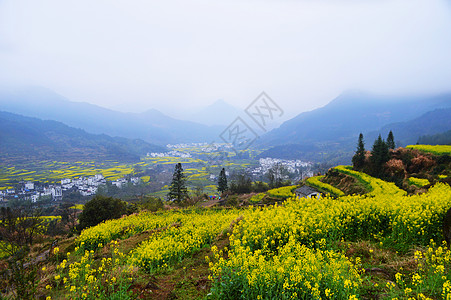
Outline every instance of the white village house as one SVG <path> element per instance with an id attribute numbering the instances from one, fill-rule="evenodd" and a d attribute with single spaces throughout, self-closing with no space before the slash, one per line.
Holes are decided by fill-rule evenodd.
<path id="1" fill-rule="evenodd" d="M 26 190 L 34 190 L 34 183 L 30 181 L 28 182 L 26 182 L 24 186 Z"/>

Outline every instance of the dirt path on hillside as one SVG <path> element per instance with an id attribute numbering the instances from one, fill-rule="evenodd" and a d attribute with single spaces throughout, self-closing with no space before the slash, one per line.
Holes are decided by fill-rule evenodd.
<path id="1" fill-rule="evenodd" d="M 203 202 L 199 205 L 202 207 L 205 207 L 206 208 L 214 206 L 218 204 L 219 203 L 219 199 L 212 199 L 205 202 Z"/>

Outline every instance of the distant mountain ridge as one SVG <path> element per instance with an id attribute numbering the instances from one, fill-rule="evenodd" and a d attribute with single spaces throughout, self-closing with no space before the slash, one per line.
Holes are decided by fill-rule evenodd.
<path id="1" fill-rule="evenodd" d="M 267 157 L 310 160 L 319 162 L 325 160 L 333 164 L 350 164 L 356 145 L 359 132 L 363 133 L 367 149 L 371 149 L 372 144 L 380 133 L 385 139 L 391 129 L 394 134 L 395 140 L 400 147 L 409 144 L 415 144 L 421 135 L 439 133 L 451 128 L 451 94 L 427 97 L 403 98 L 384 98 L 379 100 L 374 96 L 365 98 L 366 103 L 359 103 L 359 93 L 343 94 L 322 108 L 301 114 L 283 124 L 278 128 L 261 137 L 259 147 L 269 148 L 260 154 L 259 157 Z"/>
<path id="2" fill-rule="evenodd" d="M 153 109 L 143 113 L 123 113 L 87 103 L 70 101 L 62 96 L 43 88 L 28 88 L 20 89 L 0 90 L 0 110 L 21 114 L 26 116 L 58 121 L 73 127 L 83 129 L 90 133 L 99 134 L 104 133 L 113 136 L 120 136 L 134 139 L 138 138 L 154 144 L 164 145 L 171 143 L 210 141 L 216 138 L 223 129 L 222 127 L 208 126 L 194 122 L 178 120 L 167 116 L 157 110 Z"/>
<path id="3" fill-rule="evenodd" d="M 5 162 L 16 161 L 39 160 L 57 160 L 61 161 L 92 160 L 97 161 L 112 160 L 122 162 L 135 162 L 148 152 L 162 152 L 167 150 L 164 147 L 153 145 L 141 140 L 135 140 L 124 138 L 115 138 L 102 134 L 100 135 L 90 134 L 81 129 L 70 127 L 60 122 L 47 120 L 46 121 L 38 119 L 0 111 L 0 161 Z"/>
<path id="4" fill-rule="evenodd" d="M 451 130 L 445 131 L 451 128 L 451 108 L 446 109 L 438 109 L 426 113 L 410 121 L 393 123 L 384 126 L 378 130 L 369 132 L 363 132 L 366 150 L 371 150 L 374 141 L 380 133 L 385 140 L 390 130 L 394 133 L 395 141 L 397 145 L 403 147 L 410 144 L 414 144 L 418 141 L 421 143 L 425 142 L 429 144 L 436 140 L 444 141 L 443 144 L 451 143 Z M 258 156 L 261 158 L 270 157 L 288 159 L 299 159 L 317 161 L 317 162 L 325 160 L 335 164 L 350 164 L 352 155 L 354 154 L 357 142 L 357 135 L 356 137 L 345 139 L 337 143 L 321 144 L 288 144 L 275 146 L 263 152 Z"/>
<path id="5" fill-rule="evenodd" d="M 279 127 L 262 136 L 258 143 L 262 147 L 266 147 L 287 144 L 335 144 L 356 137 L 361 132 L 368 132 L 377 130 L 386 125 L 391 123 L 408 121 L 420 116 L 425 113 L 440 108 L 451 108 L 451 94 L 435 96 L 413 97 L 382 97 L 360 92 L 343 93 L 325 106 L 311 111 L 302 113 L 295 117 L 285 122 Z"/>
<path id="6" fill-rule="evenodd" d="M 427 112 L 416 118 L 405 122 L 392 123 L 384 126 L 380 129 L 366 134 L 368 142 L 372 141 L 377 138 L 378 134 L 386 138 L 391 129 L 393 132 L 398 146 L 405 146 L 416 143 L 421 136 L 441 133 L 451 129 L 451 108 L 444 108 L 442 109 L 437 109 Z"/>
<path id="7" fill-rule="evenodd" d="M 265 149 L 273 148 L 270 153 L 273 158 L 279 153 L 285 157 L 294 156 L 301 159 L 303 154 L 308 154 L 309 159 L 316 160 L 326 159 L 332 155 L 343 157 L 337 163 L 347 160 L 354 149 L 359 132 L 364 133 L 367 147 L 371 147 L 374 138 L 380 133 L 385 137 L 389 130 L 393 130 L 396 140 L 402 144 L 415 143 L 420 135 L 439 133 L 448 129 L 449 111 L 445 111 L 451 108 L 451 94 L 408 97 L 380 96 L 357 91 L 343 93 L 323 107 L 308 112 L 304 112 L 285 122 L 279 127 L 262 136 L 255 144 L 259 147 Z M 20 90 L 0 91 L 0 109 L 29 116 L 59 121 L 94 134 L 105 133 L 112 136 L 119 136 L 135 139 L 139 138 L 148 142 L 164 145 L 169 143 L 202 142 L 218 140 L 218 135 L 224 130 L 224 126 L 208 126 L 193 122 L 174 119 L 154 109 L 141 113 L 122 113 L 86 103 L 72 102 L 57 94 L 45 89 L 33 88 Z M 230 107 L 223 101 L 218 101 L 204 111 L 211 109 L 211 125 L 215 119 L 213 111 L 221 113 L 221 107 Z"/>

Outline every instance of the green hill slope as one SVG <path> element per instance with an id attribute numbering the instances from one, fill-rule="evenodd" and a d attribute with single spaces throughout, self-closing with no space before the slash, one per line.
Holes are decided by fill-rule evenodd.
<path id="1" fill-rule="evenodd" d="M 0 161 L 4 162 L 34 160 L 52 160 L 69 161 L 86 160 L 93 161 L 112 160 L 122 162 L 127 162 L 138 161 L 140 157 L 148 152 L 165 151 L 163 147 L 158 146 L 147 143 L 141 140 L 134 140 L 123 138 L 115 138 L 105 135 L 96 135 L 87 133 L 83 130 L 70 127 L 62 123 L 54 121 L 45 121 L 4 112 L 0 112 L 0 150 L 2 154 L 0 157 Z"/>

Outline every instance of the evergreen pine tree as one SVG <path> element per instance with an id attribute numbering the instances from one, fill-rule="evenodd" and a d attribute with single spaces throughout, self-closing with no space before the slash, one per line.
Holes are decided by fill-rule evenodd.
<path id="1" fill-rule="evenodd" d="M 218 185 L 217 190 L 221 193 L 222 193 L 228 190 L 228 184 L 226 175 L 225 170 L 223 167 L 222 170 L 220 172 L 218 180 Z"/>
<path id="2" fill-rule="evenodd" d="M 395 149 L 395 144 L 393 132 L 390 129 L 390 131 L 387 138 L 387 145 L 389 149 Z"/>
<path id="3" fill-rule="evenodd" d="M 375 141 L 372 148 L 370 162 L 371 160 L 372 166 L 372 175 L 376 177 L 382 177 L 383 175 L 383 169 L 384 165 L 389 159 L 389 149 L 387 143 L 381 138 L 380 134 L 377 139 Z"/>
<path id="4" fill-rule="evenodd" d="M 184 175 L 183 170 L 181 163 L 178 163 L 175 167 L 174 173 L 173 174 L 173 178 L 170 186 L 168 195 L 169 199 L 173 199 L 177 202 L 179 203 L 187 198 L 188 198 L 188 192 L 186 186 L 186 176 Z"/>
<path id="5" fill-rule="evenodd" d="M 389 147 L 387 143 L 383 140 L 382 139 L 381 150 L 381 161 L 382 165 L 383 165 L 390 160 Z"/>
<path id="6" fill-rule="evenodd" d="M 363 135 L 364 134 L 360 133 L 358 141 L 357 150 L 355 154 L 352 159 L 352 161 L 354 169 L 359 170 L 364 166 L 365 158 L 365 151 Z"/>

